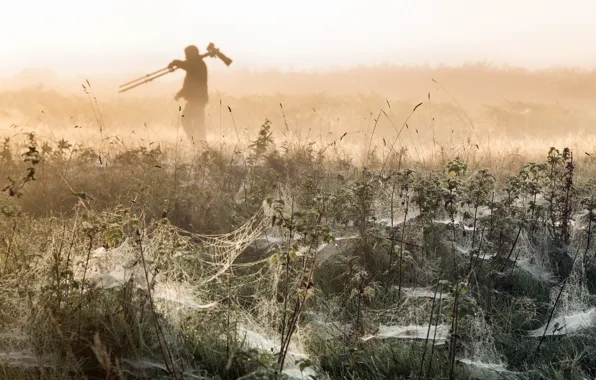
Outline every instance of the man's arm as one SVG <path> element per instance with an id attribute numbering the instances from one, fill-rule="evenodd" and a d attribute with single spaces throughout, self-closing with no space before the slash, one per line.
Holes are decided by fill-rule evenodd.
<path id="1" fill-rule="evenodd" d="M 184 70 L 187 70 L 187 62 L 185 61 L 177 60 L 173 60 L 168 66 L 169 69 L 178 68 L 180 68 Z"/>

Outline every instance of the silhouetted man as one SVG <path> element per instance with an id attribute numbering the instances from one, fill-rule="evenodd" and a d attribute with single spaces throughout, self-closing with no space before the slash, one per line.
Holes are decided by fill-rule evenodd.
<path id="1" fill-rule="evenodd" d="M 176 94 L 175 99 L 184 98 L 187 102 L 184 108 L 182 122 L 183 127 L 187 135 L 195 144 L 206 140 L 205 121 L 204 108 L 208 102 L 207 67 L 203 58 L 209 54 L 200 55 L 197 47 L 192 45 L 185 48 L 186 61 L 174 60 L 168 65 L 168 68 L 179 68 L 186 71 L 186 75 L 183 84 L 183 88 Z"/>

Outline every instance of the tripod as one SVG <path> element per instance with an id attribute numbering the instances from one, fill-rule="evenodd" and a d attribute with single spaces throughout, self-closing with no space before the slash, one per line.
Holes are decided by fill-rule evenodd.
<path id="1" fill-rule="evenodd" d="M 134 80 L 128 82 L 119 86 L 119 91 L 120 93 L 128 91 L 143 84 L 147 83 L 172 72 L 178 69 L 175 68 L 166 67 L 149 74 L 143 76 Z M 231 59 L 219 51 L 219 49 L 215 47 L 213 43 L 210 43 L 207 48 L 207 53 L 200 55 L 201 58 L 210 57 L 216 57 L 220 59 L 228 66 L 232 63 Z"/>

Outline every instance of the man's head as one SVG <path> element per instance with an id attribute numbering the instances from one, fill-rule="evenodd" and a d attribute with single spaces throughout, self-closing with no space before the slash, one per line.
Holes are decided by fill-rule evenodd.
<path id="1" fill-rule="evenodd" d="M 199 51 L 197 47 L 193 45 L 189 45 L 191 46 L 187 46 L 184 51 L 187 59 L 190 58 L 194 57 L 199 55 Z"/>

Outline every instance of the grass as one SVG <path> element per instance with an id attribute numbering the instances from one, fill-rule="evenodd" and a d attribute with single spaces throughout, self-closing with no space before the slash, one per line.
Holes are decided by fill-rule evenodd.
<path id="1" fill-rule="evenodd" d="M 76 128 L 47 128 L 53 137 L 24 132 L 7 139 L 0 152 L 2 187 L 0 225 L 0 378 L 117 378 L 281 378 L 283 368 L 322 378 L 379 379 L 396 378 L 582 378 L 596 376 L 592 344 L 596 334 L 589 324 L 566 334 L 531 337 L 527 334 L 564 315 L 573 315 L 594 308 L 592 223 L 596 206 L 595 168 L 593 158 L 583 153 L 595 147 L 587 138 L 568 150 L 565 145 L 524 146 L 523 139 L 501 141 L 519 144 L 518 157 L 494 140 L 487 144 L 464 122 L 459 132 L 468 131 L 468 140 L 431 128 L 416 130 L 425 118 L 408 102 L 386 102 L 368 123 L 366 134 L 358 133 L 359 122 L 327 136 L 321 131 L 306 136 L 286 122 L 298 112 L 281 105 L 278 120 L 244 130 L 243 125 L 227 124 L 235 138 L 193 150 L 175 140 L 118 136 L 103 120 L 119 117 L 114 109 L 75 98 L 68 109 L 90 104 L 102 112 L 85 122 L 86 134 L 60 139 Z M 329 114 L 347 109 L 363 114 L 351 99 L 334 106 L 330 97 L 319 100 Z M 244 111 L 233 105 L 226 111 L 231 117 Z M 553 116 L 541 110 L 536 125 Z M 252 101 L 268 105 L 271 99 L 261 98 Z M 54 99 L 59 109 L 65 100 Z M 410 114 L 407 127 L 400 124 Z M 430 138 L 441 144 L 426 144 Z"/>

